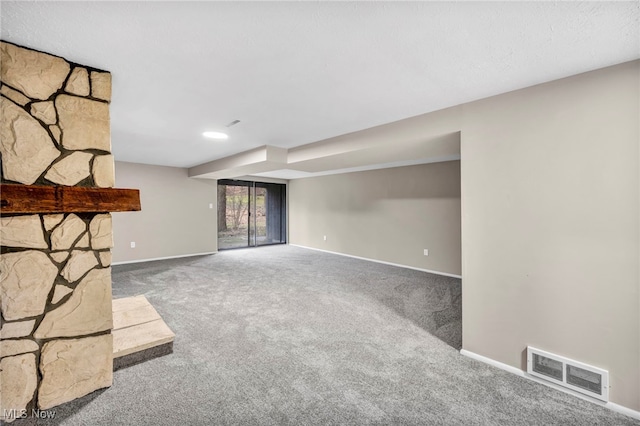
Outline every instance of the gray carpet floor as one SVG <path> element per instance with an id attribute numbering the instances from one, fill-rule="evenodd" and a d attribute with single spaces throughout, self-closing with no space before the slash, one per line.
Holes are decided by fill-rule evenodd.
<path id="1" fill-rule="evenodd" d="M 637 421 L 588 402 L 459 355 L 461 333 L 460 280 L 288 246 L 276 246 L 257 249 L 226 251 L 216 255 L 113 267 L 114 298 L 144 294 L 176 334 L 174 353 L 114 372 L 114 386 L 57 408 L 54 421 L 38 421 L 34 424 L 87 425 L 323 425 L 328 424 L 475 425 L 640 425 Z"/>

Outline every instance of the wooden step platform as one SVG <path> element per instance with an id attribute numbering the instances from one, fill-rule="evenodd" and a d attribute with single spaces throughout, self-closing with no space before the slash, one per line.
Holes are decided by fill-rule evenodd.
<path id="1" fill-rule="evenodd" d="M 126 367 L 160 356 L 172 353 L 175 335 L 169 328 L 144 295 L 130 297 L 113 300 L 113 343 L 114 371 Z"/>

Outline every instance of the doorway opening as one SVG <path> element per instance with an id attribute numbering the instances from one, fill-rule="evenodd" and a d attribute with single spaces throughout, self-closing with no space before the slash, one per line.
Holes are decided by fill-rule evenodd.
<path id="1" fill-rule="evenodd" d="M 253 247 L 276 244 L 286 244 L 286 186 L 282 184 L 229 180 L 219 180 L 217 189 L 218 211 L 218 250 Z"/>

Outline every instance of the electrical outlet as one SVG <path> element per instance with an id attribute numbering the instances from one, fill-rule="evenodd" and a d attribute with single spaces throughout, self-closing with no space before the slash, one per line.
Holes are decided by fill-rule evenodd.
<path id="1" fill-rule="evenodd" d="M 424 256 L 428 256 L 429 255 L 429 251 L 428 249 L 424 249 Z"/>
<path id="2" fill-rule="evenodd" d="M 323 238 L 325 242 L 327 240 L 327 236 L 325 234 Z"/>
<path id="3" fill-rule="evenodd" d="M 130 245 L 131 248 L 135 248 L 136 247 L 136 243 L 135 242 L 131 242 Z"/>

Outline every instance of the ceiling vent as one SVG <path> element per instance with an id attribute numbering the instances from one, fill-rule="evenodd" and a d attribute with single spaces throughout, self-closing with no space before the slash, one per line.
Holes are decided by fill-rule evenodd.
<path id="1" fill-rule="evenodd" d="M 543 379 L 572 390 L 598 399 L 607 402 L 609 399 L 609 375 L 608 371 L 560 356 L 531 347 L 527 347 L 527 372 L 532 375 Z"/>

